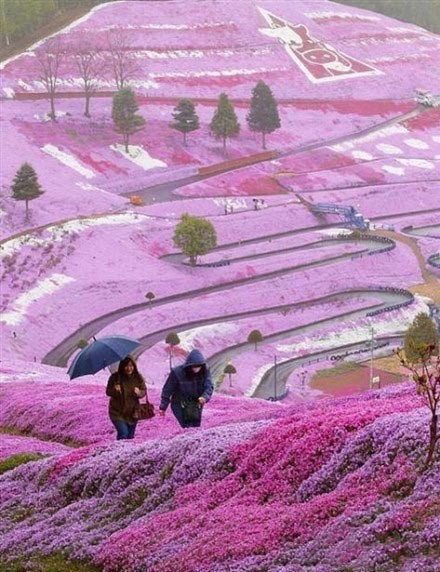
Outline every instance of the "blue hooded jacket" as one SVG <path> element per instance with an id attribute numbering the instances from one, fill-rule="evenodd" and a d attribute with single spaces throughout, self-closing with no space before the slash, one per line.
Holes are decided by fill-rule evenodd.
<path id="1" fill-rule="evenodd" d="M 181 403 L 183 398 L 194 398 L 203 397 L 207 403 L 212 396 L 213 390 L 213 385 L 211 375 L 205 359 L 201 352 L 197 349 L 193 349 L 188 355 L 184 364 L 173 368 L 166 381 L 162 391 L 161 400 L 159 408 L 165 412 L 171 400 L 171 408 L 178 421 L 182 424 L 182 408 Z M 190 367 L 194 365 L 201 365 L 202 369 L 200 373 L 192 377 L 189 371 Z"/>

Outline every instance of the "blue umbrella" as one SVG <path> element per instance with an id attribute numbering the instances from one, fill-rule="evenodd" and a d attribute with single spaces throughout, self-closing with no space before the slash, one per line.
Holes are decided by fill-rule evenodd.
<path id="1" fill-rule="evenodd" d="M 124 336 L 116 335 L 101 338 L 94 341 L 86 347 L 77 355 L 68 369 L 68 373 L 71 379 L 86 375 L 94 374 L 110 365 L 123 359 L 129 355 L 133 350 L 140 346 L 140 342 L 134 339 Z"/>

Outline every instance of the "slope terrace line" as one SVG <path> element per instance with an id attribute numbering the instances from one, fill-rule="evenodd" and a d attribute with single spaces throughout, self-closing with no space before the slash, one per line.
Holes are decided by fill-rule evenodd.
<path id="1" fill-rule="evenodd" d="M 121 318 L 149 307 L 150 302 L 146 301 L 115 310 L 92 320 L 76 330 L 43 357 L 42 363 L 55 366 L 66 367 L 69 356 L 75 351 L 77 341 L 79 336 L 88 339 L 94 335 L 107 325 Z M 247 284 L 251 284 L 262 281 L 282 275 L 297 272 L 309 268 L 323 266 L 353 257 L 353 253 L 346 253 L 310 263 L 306 263 L 275 270 L 257 275 L 193 290 L 157 299 L 154 302 L 155 307 L 187 299 L 191 299 L 195 296 L 202 295 L 214 292 L 219 292 Z"/>
<path id="2" fill-rule="evenodd" d="M 351 316 L 356 313 L 362 314 L 366 311 L 378 309 L 386 304 L 397 303 L 402 299 L 408 298 L 399 292 L 390 292 L 379 289 L 366 289 L 344 290 L 310 300 L 256 309 L 225 315 L 224 312 L 219 315 L 180 324 L 172 324 L 162 329 L 148 334 L 140 338 L 141 346 L 135 353 L 139 356 L 156 343 L 164 340 L 165 335 L 170 331 L 180 332 L 220 322 L 226 322 L 283 311 L 298 309 L 305 307 L 309 308 L 324 303 L 349 299 L 356 295 L 375 296 L 379 295 L 384 300 L 380 303 L 375 303 L 358 310 L 349 311 L 305 325 L 277 332 L 265 337 L 264 340 L 268 340 L 272 336 L 285 333 L 291 333 L 301 330 L 314 329 L 315 325 L 320 325 L 332 319 L 337 320 Z M 238 348 L 249 344 L 245 343 L 232 346 L 209 357 L 209 362 L 219 355 L 228 352 L 230 348 Z"/>

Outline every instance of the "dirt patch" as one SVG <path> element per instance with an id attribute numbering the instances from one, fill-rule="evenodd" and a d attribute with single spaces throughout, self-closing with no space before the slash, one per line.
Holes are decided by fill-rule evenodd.
<path id="1" fill-rule="evenodd" d="M 370 368 L 366 366 L 360 366 L 345 373 L 337 374 L 333 376 L 329 375 L 324 377 L 313 378 L 310 385 L 312 389 L 316 389 L 322 391 L 327 396 L 338 397 L 345 396 L 361 392 L 370 389 L 369 385 L 370 381 Z M 407 380 L 407 376 L 399 373 L 392 373 L 376 367 L 373 370 L 373 376 L 380 376 L 380 386 L 383 387 L 402 382 Z"/>

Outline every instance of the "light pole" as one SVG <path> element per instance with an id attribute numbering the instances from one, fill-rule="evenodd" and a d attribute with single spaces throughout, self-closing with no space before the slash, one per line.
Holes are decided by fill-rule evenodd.
<path id="1" fill-rule="evenodd" d="M 373 362 L 374 342 L 374 329 L 371 325 L 371 329 L 370 331 L 371 335 L 370 346 L 370 373 L 369 384 L 369 388 L 372 389 L 373 383 Z"/>

